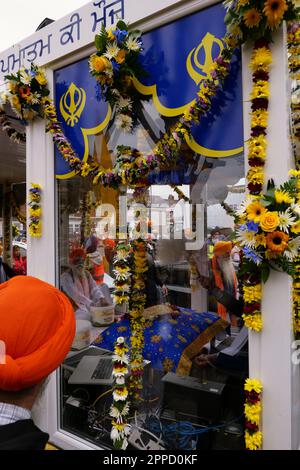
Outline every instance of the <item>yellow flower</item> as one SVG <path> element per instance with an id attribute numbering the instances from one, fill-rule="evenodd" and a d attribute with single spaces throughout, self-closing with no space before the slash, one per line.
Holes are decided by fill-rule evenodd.
<path id="1" fill-rule="evenodd" d="M 261 136 L 251 138 L 248 142 L 248 146 L 249 158 L 254 158 L 258 157 L 262 159 L 264 159 L 266 156 L 267 140 L 265 136 L 263 135 L 259 135 Z"/>
<path id="2" fill-rule="evenodd" d="M 261 300 L 262 294 L 261 288 L 261 284 L 256 284 L 258 285 L 250 286 L 244 286 L 243 289 L 244 295 L 244 299 L 245 303 L 249 303 L 258 302 Z"/>
<path id="3" fill-rule="evenodd" d="M 13 95 L 11 98 L 11 102 L 12 106 L 18 108 L 20 107 L 20 103 L 19 99 L 17 95 Z"/>
<path id="4" fill-rule="evenodd" d="M 280 220 L 277 211 L 268 211 L 262 215 L 260 221 L 260 225 L 263 231 L 268 232 L 272 232 L 278 227 Z"/>
<path id="5" fill-rule="evenodd" d="M 251 128 L 259 126 L 260 127 L 267 127 L 268 121 L 268 111 L 262 110 L 257 110 L 251 113 L 252 120 L 251 121 Z"/>
<path id="6" fill-rule="evenodd" d="M 291 227 L 291 231 L 296 234 L 299 234 L 300 232 L 300 220 L 298 221 Z"/>
<path id="7" fill-rule="evenodd" d="M 289 171 L 289 175 L 294 176 L 292 177 L 300 178 L 300 171 L 298 170 L 292 169 Z"/>
<path id="8" fill-rule="evenodd" d="M 244 387 L 245 391 L 249 391 L 250 393 L 253 389 L 256 393 L 260 394 L 261 393 L 263 389 L 262 385 L 260 381 L 256 379 L 252 379 L 248 378 L 245 383 Z"/>
<path id="9" fill-rule="evenodd" d="M 39 84 L 43 86 L 43 85 L 47 85 L 47 79 L 45 75 L 42 71 L 40 71 L 34 76 L 36 77 L 34 77 Z"/>
<path id="10" fill-rule="evenodd" d="M 90 58 L 89 64 L 91 69 L 96 72 L 99 73 L 103 72 L 104 70 L 111 67 L 111 63 L 110 62 L 107 58 L 103 56 L 99 57 L 97 54 L 93 54 Z"/>
<path id="11" fill-rule="evenodd" d="M 269 98 L 270 94 L 270 91 L 268 82 L 261 80 L 259 80 L 254 86 L 253 88 L 250 96 L 252 100 L 257 99 L 265 98 Z"/>
<path id="12" fill-rule="evenodd" d="M 114 41 L 116 39 L 112 31 L 113 31 L 113 28 L 109 28 L 107 31 L 108 38 L 110 41 Z"/>
<path id="13" fill-rule="evenodd" d="M 42 213 L 42 212 L 41 208 L 36 209 L 30 208 L 29 213 L 30 217 L 37 217 L 37 218 L 41 217 Z"/>
<path id="14" fill-rule="evenodd" d="M 264 234 L 258 234 L 260 235 L 256 235 L 255 239 L 255 243 L 256 247 L 257 247 L 261 246 L 266 247 L 266 238 Z"/>
<path id="15" fill-rule="evenodd" d="M 249 0 L 238 0 L 237 7 L 237 9 L 241 9 L 240 8 L 249 4 Z"/>
<path id="16" fill-rule="evenodd" d="M 247 449 L 252 450 L 256 450 L 262 447 L 262 434 L 260 431 L 252 433 L 249 433 L 246 429 L 245 434 L 245 444 Z"/>
<path id="17" fill-rule="evenodd" d="M 289 204 L 293 203 L 294 201 L 294 199 L 290 197 L 288 193 L 286 191 L 277 189 L 275 191 L 275 199 L 278 204 L 284 203 Z"/>
<path id="18" fill-rule="evenodd" d="M 269 67 L 272 63 L 272 55 L 271 50 L 265 47 L 263 47 L 254 50 L 250 63 L 250 68 L 254 71 L 261 69 L 267 71 Z"/>
<path id="19" fill-rule="evenodd" d="M 267 20 L 268 24 L 271 29 L 274 29 L 279 26 L 283 18 L 285 12 L 288 8 L 288 5 L 287 5 L 285 0 L 266 0 L 263 11 L 267 18 Z"/>
<path id="20" fill-rule="evenodd" d="M 257 404 L 252 404 L 250 405 L 247 403 L 244 404 L 244 408 L 246 419 L 251 422 L 258 425 L 260 422 L 261 405 L 260 402 L 255 403 Z"/>
<path id="21" fill-rule="evenodd" d="M 258 332 L 262 331 L 263 325 L 262 317 L 261 314 L 253 314 L 249 315 L 243 314 L 242 317 L 244 321 L 245 326 L 250 329 L 254 331 Z"/>
<path id="22" fill-rule="evenodd" d="M 267 246 L 271 251 L 278 253 L 282 253 L 287 248 L 288 244 L 289 236 L 283 232 L 279 231 L 274 231 L 276 232 L 269 233 L 266 238 Z"/>
<path id="23" fill-rule="evenodd" d="M 248 181 L 255 184 L 263 184 L 264 182 L 264 176 L 263 167 L 252 167 L 248 172 L 247 177 Z"/>
<path id="24" fill-rule="evenodd" d="M 257 27 L 261 20 L 261 14 L 254 8 L 253 8 L 249 10 L 244 14 L 244 18 L 245 24 L 248 28 L 252 28 Z"/>
<path id="25" fill-rule="evenodd" d="M 268 210 L 258 201 L 254 201 L 246 207 L 246 210 L 248 218 L 250 221 L 254 221 L 254 222 L 259 224 L 261 216 Z"/>
<path id="26" fill-rule="evenodd" d="M 125 58 L 127 53 L 127 51 L 123 49 L 121 49 L 118 53 L 116 57 L 116 62 L 119 64 L 121 64 L 125 62 Z"/>

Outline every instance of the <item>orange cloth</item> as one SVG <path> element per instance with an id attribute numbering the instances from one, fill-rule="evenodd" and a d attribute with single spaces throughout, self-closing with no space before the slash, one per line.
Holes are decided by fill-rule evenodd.
<path id="1" fill-rule="evenodd" d="M 91 274 L 92 274 L 96 283 L 99 284 L 103 283 L 104 279 L 104 274 L 105 272 L 103 263 L 102 263 L 99 265 L 94 264 L 93 267 Z M 96 277 L 101 279 L 95 279 Z"/>
<path id="2" fill-rule="evenodd" d="M 228 241 L 218 241 L 214 246 L 214 255 L 217 256 L 224 256 L 222 255 L 227 254 L 231 253 L 231 251 L 233 247 L 232 242 Z"/>
<path id="3" fill-rule="evenodd" d="M 75 335 L 75 318 L 74 311 L 70 302 L 64 294 L 51 285 L 32 277 L 18 276 L 0 285 L 0 339 L 5 345 L 5 361 L 0 361 L 0 390 L 11 391 L 19 391 L 37 384 L 59 366 L 69 351 Z"/>
<path id="4" fill-rule="evenodd" d="M 224 286 L 222 278 L 222 274 L 219 268 L 217 260 L 217 256 L 215 255 L 212 259 L 212 269 L 214 276 L 215 283 L 218 288 L 222 290 L 224 290 Z M 227 310 L 225 306 L 220 303 L 217 303 L 218 315 L 226 321 L 227 321 Z M 236 298 L 237 292 L 237 280 L 235 272 L 234 275 L 234 294 Z M 236 318 L 233 314 L 231 317 L 231 325 L 233 326 L 237 326 L 237 320 Z M 216 245 L 219 243 L 224 243 L 219 241 Z"/>

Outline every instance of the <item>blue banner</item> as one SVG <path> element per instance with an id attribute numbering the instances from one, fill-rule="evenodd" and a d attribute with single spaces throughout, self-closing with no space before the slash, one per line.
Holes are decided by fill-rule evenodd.
<path id="1" fill-rule="evenodd" d="M 202 80 L 206 78 L 214 60 L 220 53 L 224 45 L 222 41 L 226 30 L 224 22 L 225 11 L 222 5 L 218 4 L 163 26 L 143 35 L 144 47 L 142 62 L 149 75 L 141 82 L 135 81 L 136 88 L 141 92 L 152 97 L 152 104 L 165 121 L 171 118 L 175 119 L 183 113 L 185 109 L 193 103 Z M 110 108 L 101 98 L 97 82 L 89 73 L 88 58 L 54 72 L 55 74 L 55 100 L 59 119 L 66 135 L 70 140 L 79 157 L 84 160 L 93 152 L 93 148 L 89 148 L 89 137 L 106 130 L 110 119 Z M 242 82 L 240 54 L 234 57 L 230 76 L 226 79 L 225 86 L 214 101 L 210 114 L 201 120 L 201 124 L 193 129 L 193 139 L 188 143 L 194 151 L 205 156 L 218 158 L 239 155 L 243 150 Z M 56 150 L 56 173 L 58 178 L 68 178 L 73 174 Z M 118 143 L 128 144 L 128 137 L 120 136 Z"/>

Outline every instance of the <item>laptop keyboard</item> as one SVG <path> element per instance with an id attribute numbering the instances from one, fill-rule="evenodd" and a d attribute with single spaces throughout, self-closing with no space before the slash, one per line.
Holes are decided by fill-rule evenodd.
<path id="1" fill-rule="evenodd" d="M 112 362 L 111 360 L 107 360 L 103 361 L 100 360 L 96 368 L 93 373 L 92 378 L 95 379 L 107 379 L 111 377 L 112 376 L 113 366 Z"/>

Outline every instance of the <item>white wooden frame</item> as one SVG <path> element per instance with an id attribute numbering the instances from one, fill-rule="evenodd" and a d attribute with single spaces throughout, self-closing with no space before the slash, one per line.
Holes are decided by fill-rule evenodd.
<path id="1" fill-rule="evenodd" d="M 291 315 L 291 283 L 287 276 L 275 273 L 264 288 L 263 311 L 265 326 L 262 334 L 250 333 L 249 340 L 250 376 L 261 379 L 264 386 L 262 427 L 264 438 L 263 449 L 294 449 L 299 447 L 299 417 L 300 413 L 299 398 L 295 392 L 299 383 L 299 367 L 292 366 L 291 359 L 292 326 Z M 57 250 L 56 246 L 54 157 L 53 144 L 50 137 L 44 133 L 44 123 L 36 122 L 27 129 L 27 188 L 31 182 L 41 183 L 43 190 L 43 207 L 44 215 L 42 239 L 30 239 L 28 250 L 28 273 L 55 285 L 55 262 Z M 291 165 L 288 134 L 288 106 L 290 97 L 288 92 L 285 41 L 284 34 L 280 31 L 273 46 L 274 62 L 271 78 L 271 89 L 270 128 L 268 136 L 268 161 L 266 171 L 268 177 L 273 177 L 278 184 L 287 177 L 287 172 Z M 93 445 L 59 428 L 58 375 L 53 373 L 43 399 L 35 410 L 36 420 L 41 427 L 49 432 L 53 443 L 64 449 L 99 449 Z M 145 31 L 152 29 L 175 19 L 219 2 L 219 0 L 187 1 L 151 0 L 151 16 L 138 18 L 132 0 L 127 0 L 132 9 L 127 9 L 126 19 L 135 24 Z M 89 55 L 94 49 L 91 37 L 82 50 L 71 50 L 69 55 L 54 59 L 51 64 L 43 63 L 47 67 L 51 87 L 53 91 L 53 71 Z M 243 80 L 245 141 L 249 136 L 249 105 L 248 98 L 251 86 L 251 76 L 248 67 L 251 50 L 243 48 Z M 136 0 L 139 6 L 142 2 Z"/>

